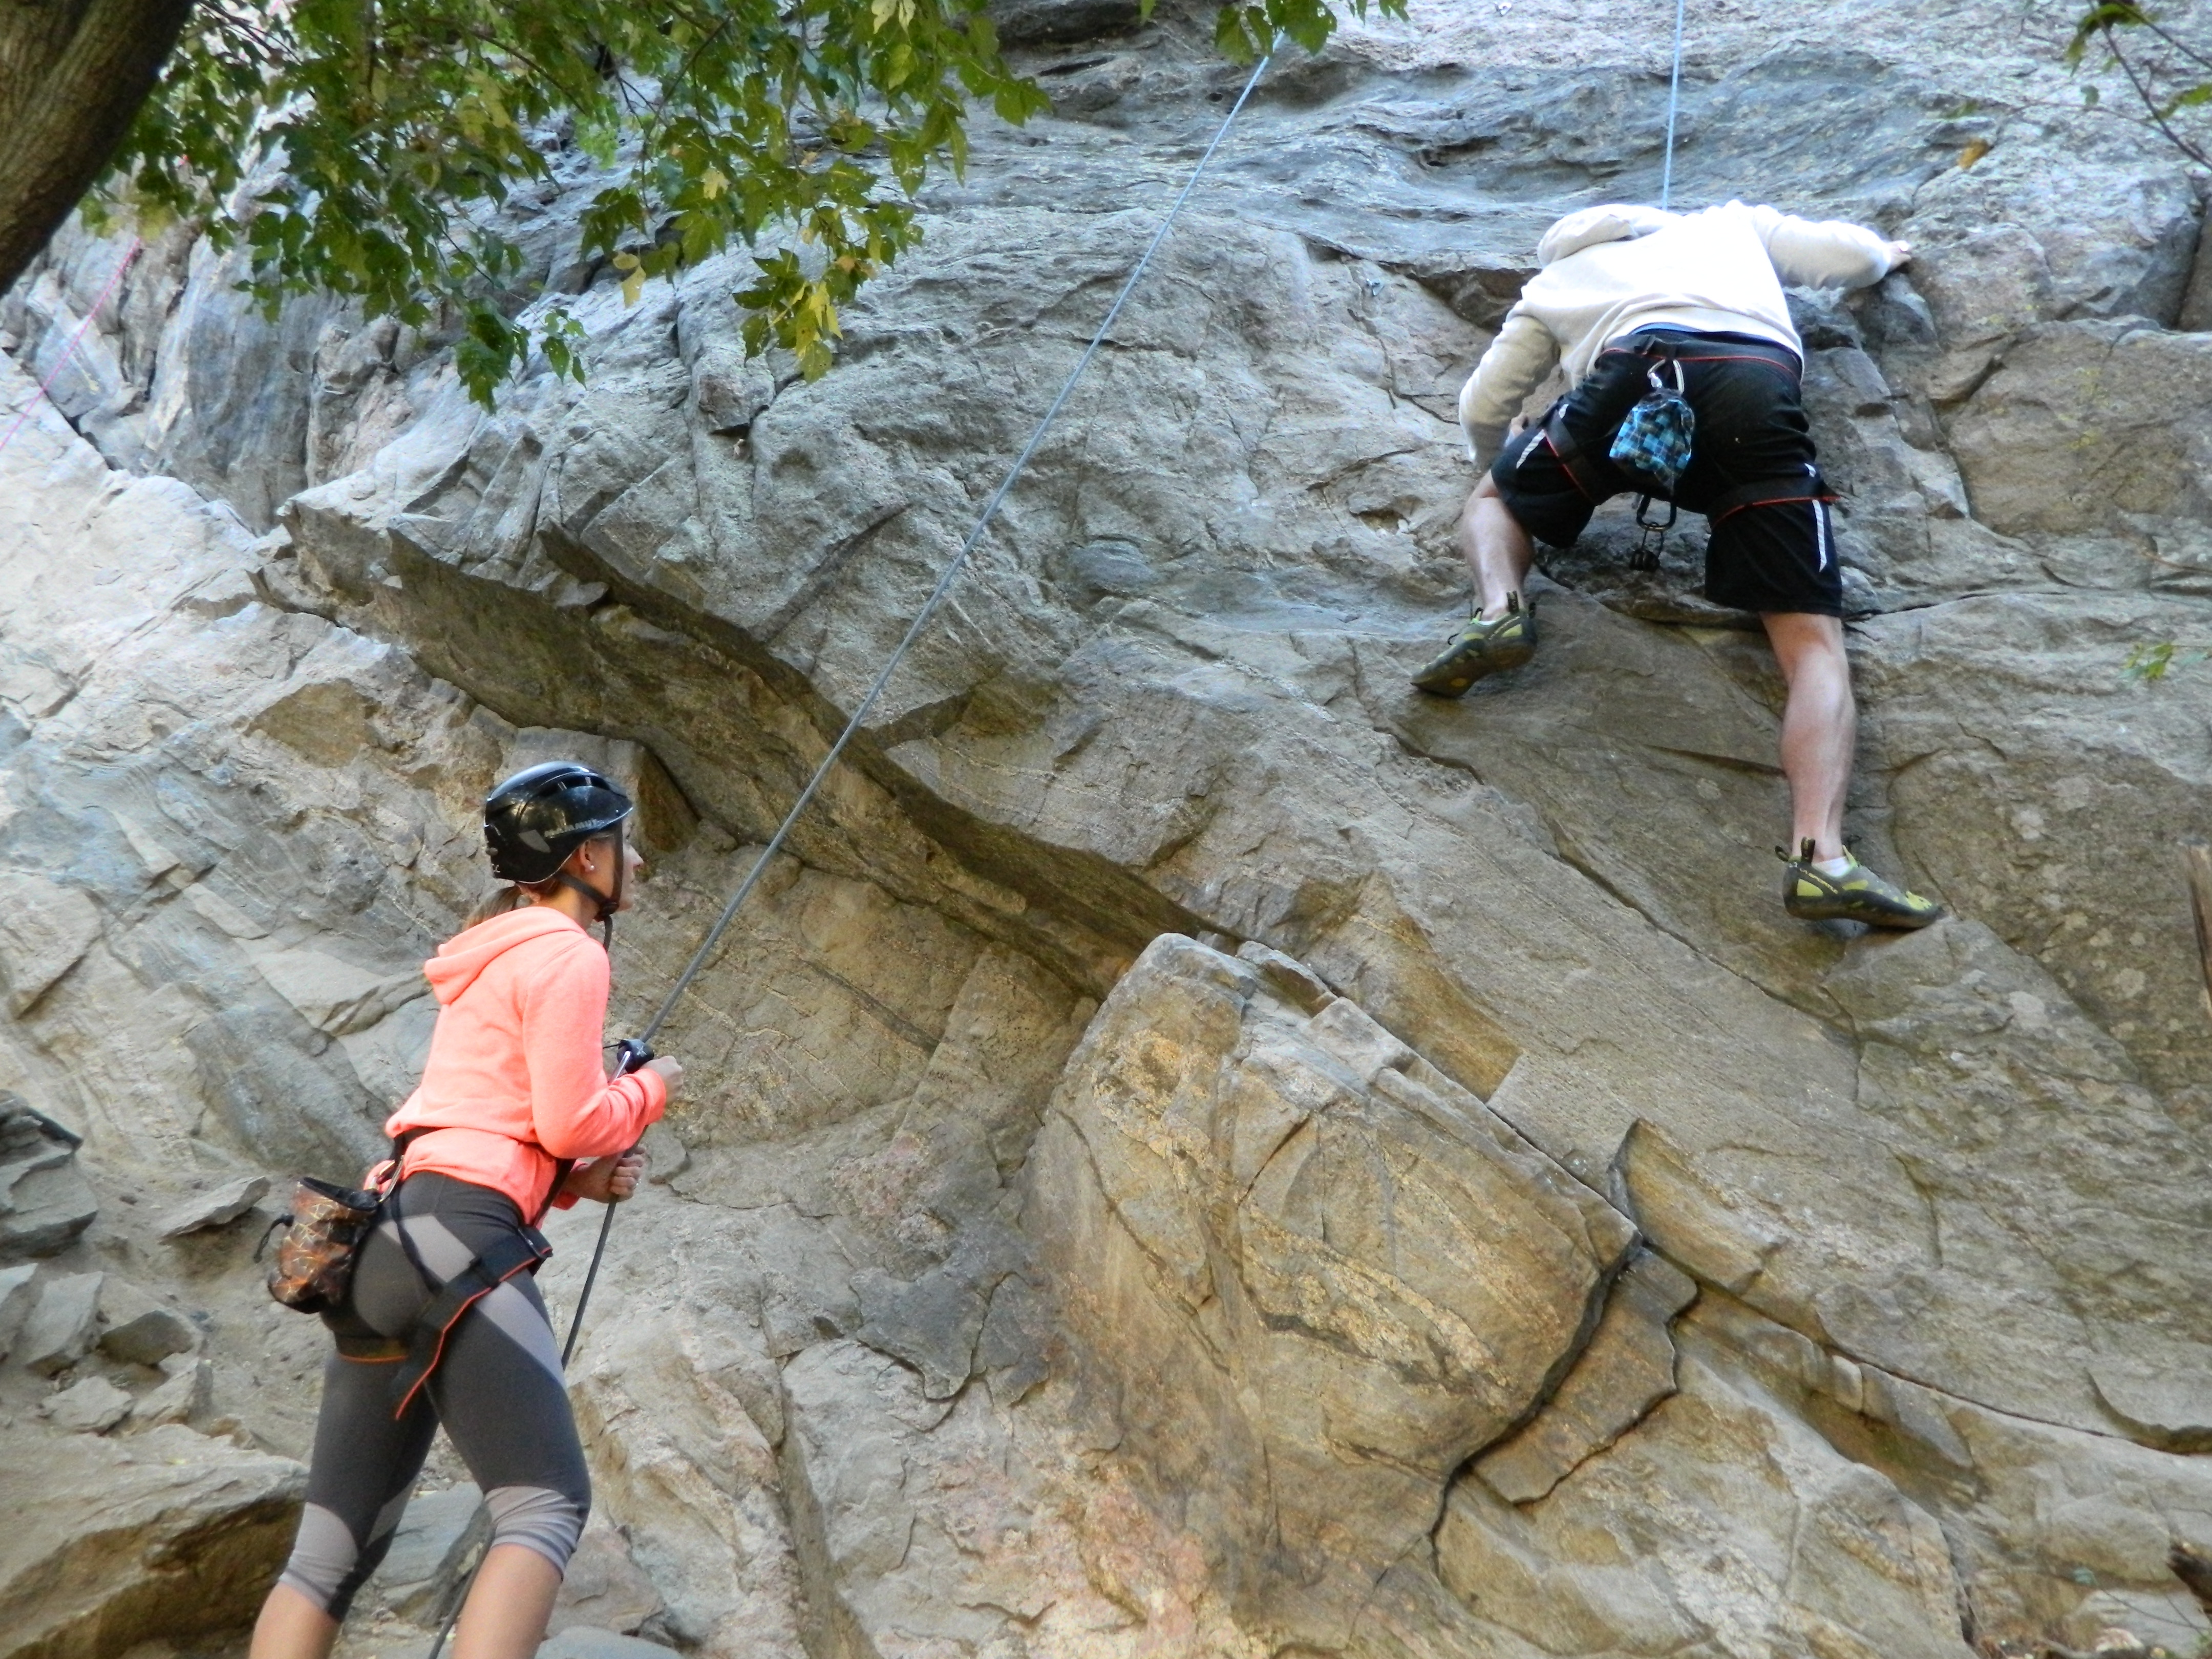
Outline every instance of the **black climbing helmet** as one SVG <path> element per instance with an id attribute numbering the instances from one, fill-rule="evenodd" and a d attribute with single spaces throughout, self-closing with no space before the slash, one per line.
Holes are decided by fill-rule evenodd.
<path id="1" fill-rule="evenodd" d="M 607 777 L 575 762 L 553 761 L 527 768 L 503 781 L 484 799 L 483 811 L 485 842 L 494 874 L 503 881 L 535 884 L 554 878 L 574 850 L 592 837 L 617 830 L 635 809 L 630 798 Z"/>

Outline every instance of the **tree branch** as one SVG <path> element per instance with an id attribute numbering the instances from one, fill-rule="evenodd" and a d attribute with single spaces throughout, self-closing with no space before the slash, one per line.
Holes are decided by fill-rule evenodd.
<path id="1" fill-rule="evenodd" d="M 2205 152 L 2175 131 L 2137 73 L 2134 66 L 2121 52 L 2112 35 L 2112 26 L 2108 23 L 2101 30 L 2107 49 L 2123 70 L 2143 106 L 2149 118 L 2171 143 L 2200 165 L 2212 165 Z"/>
<path id="2" fill-rule="evenodd" d="M 2189 46 L 2152 19 L 2147 16 L 2142 19 L 2142 26 L 2192 61 L 2205 68 L 2212 68 L 2212 57 L 2209 57 Z"/>

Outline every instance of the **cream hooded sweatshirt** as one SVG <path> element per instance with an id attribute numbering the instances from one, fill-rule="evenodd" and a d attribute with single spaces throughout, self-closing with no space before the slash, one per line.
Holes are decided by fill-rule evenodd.
<path id="1" fill-rule="evenodd" d="M 1876 283 L 1892 269 L 1892 245 L 1871 229 L 1840 221 L 1809 222 L 1772 209 L 1732 202 L 1688 216 L 1627 204 L 1581 210 L 1555 222 L 1538 244 L 1539 266 L 1461 393 L 1460 413 L 1472 459 L 1484 465 L 1497 454 L 1509 422 L 1559 360 L 1578 381 L 1607 344 L 1632 331 L 1654 326 L 1753 335 L 1802 352 L 1789 316 L 1783 287 L 1859 287 Z"/>

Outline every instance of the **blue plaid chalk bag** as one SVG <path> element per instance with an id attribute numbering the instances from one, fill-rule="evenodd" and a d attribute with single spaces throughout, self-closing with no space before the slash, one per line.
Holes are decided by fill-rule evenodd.
<path id="1" fill-rule="evenodd" d="M 1678 358 L 1669 358 L 1674 383 L 1670 387 L 1662 377 L 1662 365 L 1647 371 L 1650 390 L 1632 408 L 1618 428 L 1608 453 L 1610 460 L 1651 493 L 1671 497 L 1681 474 L 1690 464 L 1695 433 L 1695 415 L 1686 397 L 1682 368 Z"/>

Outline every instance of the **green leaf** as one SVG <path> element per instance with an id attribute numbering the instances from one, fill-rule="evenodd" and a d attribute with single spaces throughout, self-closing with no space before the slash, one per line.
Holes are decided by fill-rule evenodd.
<path id="1" fill-rule="evenodd" d="M 2178 667 L 2212 659 L 2212 648 L 2182 648 L 2173 641 L 2165 641 L 2131 647 L 2123 665 L 2123 678 L 2146 684 L 2156 684 Z"/>
<path id="2" fill-rule="evenodd" d="M 919 239 L 914 199 L 932 177 L 963 167 L 973 108 L 1018 124 L 1050 106 L 1042 88 L 1006 61 L 984 0 L 688 0 L 679 8 L 636 8 L 600 0 L 298 0 L 238 8 L 199 4 L 87 210 L 134 214 L 143 235 L 179 217 L 198 221 L 214 252 L 242 251 L 246 289 L 271 315 L 289 294 L 327 290 L 450 344 L 461 384 L 486 405 L 520 373 L 581 378 L 590 344 L 573 315 L 540 300 L 532 273 L 543 268 L 522 228 L 547 210 L 575 216 L 584 265 L 601 264 L 631 305 L 647 282 L 738 248 L 761 248 L 758 278 L 737 295 L 747 350 L 787 349 L 810 377 L 832 363 L 844 305 Z M 1336 25 L 1332 0 L 1244 0 L 1218 9 L 1215 34 L 1224 53 L 1248 64 L 1283 36 L 1318 51 Z M 1404 16 L 1407 0 L 1372 0 L 1383 15 Z M 1336 0 L 1364 17 L 1370 0 Z M 805 270 L 787 240 L 811 248 Z"/>
<path id="3" fill-rule="evenodd" d="M 1233 63 L 1248 65 L 1257 58 L 1258 52 L 1246 28 L 1243 9 L 1235 5 L 1224 5 L 1217 15 L 1214 38 L 1215 47 Z"/>

